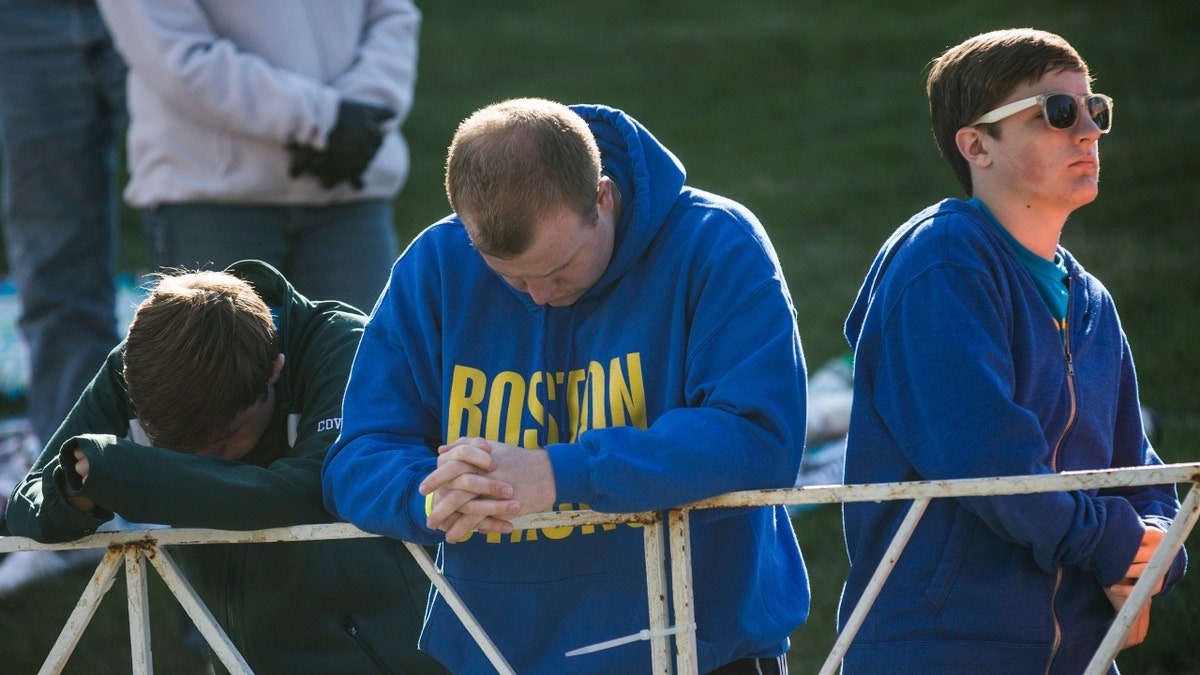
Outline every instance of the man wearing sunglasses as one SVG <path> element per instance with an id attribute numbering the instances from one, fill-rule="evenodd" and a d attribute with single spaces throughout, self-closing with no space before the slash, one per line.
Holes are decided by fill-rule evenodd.
<path id="1" fill-rule="evenodd" d="M 944 200 L 917 214 L 888 239 L 870 269 L 844 328 L 855 355 L 853 408 L 846 449 L 845 482 L 860 483 L 1028 475 L 1161 464 L 1144 433 L 1131 353 L 1109 293 L 1058 241 L 1067 217 L 1098 196 L 1098 139 L 1112 128 L 1112 99 L 1091 92 L 1087 65 L 1060 36 L 1029 29 L 988 32 L 951 48 L 932 62 L 927 84 L 935 141 L 970 198 Z M 881 672 L 1082 673 L 1180 506 L 1173 485 L 933 501 L 861 626 L 843 663 L 845 674 Z M 905 502 L 845 504 L 845 535 L 851 566 L 842 601 L 838 628 L 844 628 L 909 505 Z M 1184 574 L 1185 554 L 1178 552 L 1160 588 L 1170 588 Z M 1149 613 L 1141 613 L 1125 646 L 1145 638 Z"/>

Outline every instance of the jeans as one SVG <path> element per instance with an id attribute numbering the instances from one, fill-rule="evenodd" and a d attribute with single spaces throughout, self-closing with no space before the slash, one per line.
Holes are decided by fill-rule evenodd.
<path id="1" fill-rule="evenodd" d="M 162 204 L 142 211 L 142 222 L 153 264 L 158 268 L 221 269 L 241 259 L 256 258 L 276 267 L 305 297 L 314 300 L 341 300 L 369 312 L 382 292 L 396 255 L 396 241 L 390 202 L 379 200 L 326 205 L 284 205 L 192 203 Z"/>
<path id="2" fill-rule="evenodd" d="M 0 0 L 0 158 L 2 162 L 3 231 L 8 264 L 23 308 L 18 324 L 30 348 L 30 383 L 26 395 L 27 410 L 35 432 L 43 443 L 50 438 L 118 340 L 115 315 L 116 193 L 117 140 L 126 123 L 124 100 L 125 65 L 113 48 L 95 3 L 76 0 Z"/>

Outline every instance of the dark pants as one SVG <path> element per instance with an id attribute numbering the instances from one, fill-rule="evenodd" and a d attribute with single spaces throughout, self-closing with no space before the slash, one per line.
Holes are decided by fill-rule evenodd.
<path id="1" fill-rule="evenodd" d="M 788 675 L 786 654 L 772 658 L 752 658 L 740 659 L 725 665 L 710 672 L 709 675 Z"/>

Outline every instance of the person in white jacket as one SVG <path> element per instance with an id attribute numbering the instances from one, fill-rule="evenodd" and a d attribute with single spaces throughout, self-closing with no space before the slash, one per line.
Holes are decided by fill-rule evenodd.
<path id="1" fill-rule="evenodd" d="M 305 295 L 342 300 L 369 311 L 383 286 L 396 251 L 391 205 L 408 175 L 410 156 L 400 128 L 413 102 L 421 14 L 410 0 L 258 0 L 252 3 L 221 0 L 100 0 L 99 5 L 116 47 L 130 67 L 127 85 L 129 181 L 123 197 L 140 211 L 151 261 L 155 267 L 222 268 L 240 258 L 256 257 L 278 267 Z"/>

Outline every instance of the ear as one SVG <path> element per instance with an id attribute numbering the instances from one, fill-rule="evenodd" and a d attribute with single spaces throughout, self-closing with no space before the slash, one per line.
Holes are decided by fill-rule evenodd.
<path id="1" fill-rule="evenodd" d="M 959 129 L 955 136 L 956 145 L 959 152 L 971 166 L 982 168 L 990 166 L 993 160 L 990 153 L 992 137 L 988 135 L 977 127 L 971 126 L 966 126 Z"/>
<path id="2" fill-rule="evenodd" d="M 285 362 L 285 357 L 283 353 L 278 354 L 274 364 L 272 373 L 267 384 L 272 385 L 278 381 Z"/>
<path id="3" fill-rule="evenodd" d="M 606 176 L 601 176 L 598 184 L 597 195 L 597 204 L 601 213 L 606 213 L 610 212 L 614 209 L 616 196 L 615 193 L 615 187 L 611 179 Z"/>

